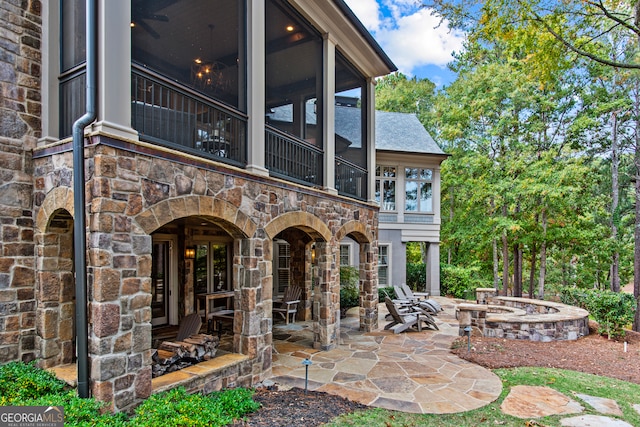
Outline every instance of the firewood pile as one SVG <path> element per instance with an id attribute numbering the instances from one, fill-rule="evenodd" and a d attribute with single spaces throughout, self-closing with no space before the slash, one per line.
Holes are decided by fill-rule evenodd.
<path id="1" fill-rule="evenodd" d="M 157 377 L 187 367 L 205 360 L 209 360 L 215 356 L 219 342 L 218 338 L 211 335 L 203 334 L 195 334 L 181 341 L 166 341 L 162 342 L 158 349 L 153 352 L 152 359 L 153 363 L 152 368 L 152 377 Z"/>

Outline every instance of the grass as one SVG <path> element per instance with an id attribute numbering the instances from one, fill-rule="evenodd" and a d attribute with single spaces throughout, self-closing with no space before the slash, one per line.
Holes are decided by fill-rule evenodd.
<path id="1" fill-rule="evenodd" d="M 61 405 L 65 407 L 65 425 L 88 426 L 154 426 L 158 425 L 175 426 L 222 426 L 257 409 L 259 405 L 252 399 L 253 390 L 241 389 L 228 390 L 206 396 L 197 394 L 188 396 L 182 388 L 152 396 L 136 409 L 135 416 L 130 418 L 122 414 L 105 414 L 100 411 L 101 404 L 92 399 L 79 399 L 72 390 L 64 390 L 64 385 L 47 372 L 38 369 L 32 364 L 13 362 L 0 367 L 0 405 Z M 560 420 L 569 415 L 544 417 L 534 420 L 521 419 L 504 414 L 500 409 L 500 405 L 513 386 L 520 385 L 543 386 L 550 387 L 577 401 L 576 393 L 612 399 L 617 402 L 623 413 L 622 419 L 632 425 L 640 426 L 640 415 L 633 407 L 640 395 L 640 385 L 609 378 L 567 370 L 546 368 L 512 368 L 493 371 L 502 379 L 503 390 L 497 401 L 477 410 L 452 414 L 412 414 L 375 408 L 339 416 L 326 425 L 332 427 L 356 426 L 383 427 L 439 426 L 443 427 L 476 426 L 560 426 Z M 579 402 L 586 410 L 581 414 L 598 414 L 584 402 Z"/>
<path id="2" fill-rule="evenodd" d="M 560 420 L 572 415 L 542 417 L 527 424 L 528 420 L 506 415 L 500 409 L 500 405 L 512 387 L 518 385 L 544 386 L 554 389 L 579 402 L 585 409 L 582 414 L 601 415 L 579 400 L 573 393 L 587 394 L 591 396 L 609 398 L 617 401 L 623 413 L 622 419 L 632 425 L 640 425 L 640 414 L 633 409 L 633 404 L 640 403 L 636 400 L 640 394 L 640 385 L 609 378 L 567 370 L 543 368 L 514 368 L 494 370 L 503 382 L 503 391 L 498 400 L 482 408 L 467 412 L 451 414 L 411 414 L 377 408 L 339 416 L 326 425 L 330 427 L 361 426 L 407 427 L 420 426 L 449 427 L 472 426 L 560 426 Z"/>

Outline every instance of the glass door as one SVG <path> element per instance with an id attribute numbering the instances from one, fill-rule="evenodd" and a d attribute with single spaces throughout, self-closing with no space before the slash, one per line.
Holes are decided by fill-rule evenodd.
<path id="1" fill-rule="evenodd" d="M 152 264 L 151 287 L 152 299 L 151 303 L 152 315 L 152 325 L 168 324 L 169 280 L 170 276 L 169 272 L 170 248 L 170 241 L 158 241 L 153 243 L 152 256 Z"/>
<path id="2" fill-rule="evenodd" d="M 196 252 L 195 257 L 195 286 L 196 301 L 198 294 L 228 291 L 232 289 L 228 274 L 229 263 L 228 258 L 229 251 L 227 243 L 205 242 L 200 242 L 195 245 Z"/>

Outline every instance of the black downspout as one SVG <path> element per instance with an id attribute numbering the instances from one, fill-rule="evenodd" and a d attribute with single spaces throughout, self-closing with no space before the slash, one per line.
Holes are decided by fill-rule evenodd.
<path id="1" fill-rule="evenodd" d="M 73 123 L 73 158 L 74 180 L 73 184 L 74 196 L 74 241 L 76 312 L 76 342 L 78 386 L 78 396 L 82 398 L 89 398 L 88 339 L 87 294 L 86 243 L 86 213 L 84 151 L 84 129 L 96 119 L 96 80 L 97 36 L 96 26 L 97 22 L 95 0 L 86 0 L 86 113 Z"/>

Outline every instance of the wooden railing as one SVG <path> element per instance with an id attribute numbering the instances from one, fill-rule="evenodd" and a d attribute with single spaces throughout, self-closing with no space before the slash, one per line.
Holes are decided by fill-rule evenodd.
<path id="1" fill-rule="evenodd" d="M 271 175 L 309 185 L 320 186 L 323 184 L 323 151 L 319 148 L 293 136 L 285 133 L 271 126 L 267 125 L 265 128 L 265 166 L 269 170 Z"/>
<path id="2" fill-rule="evenodd" d="M 241 113 L 178 84 L 139 65 L 132 64 L 132 127 L 138 131 L 141 140 L 155 143 L 243 167 L 247 162 L 247 140 L 246 135 L 247 117 Z"/>

